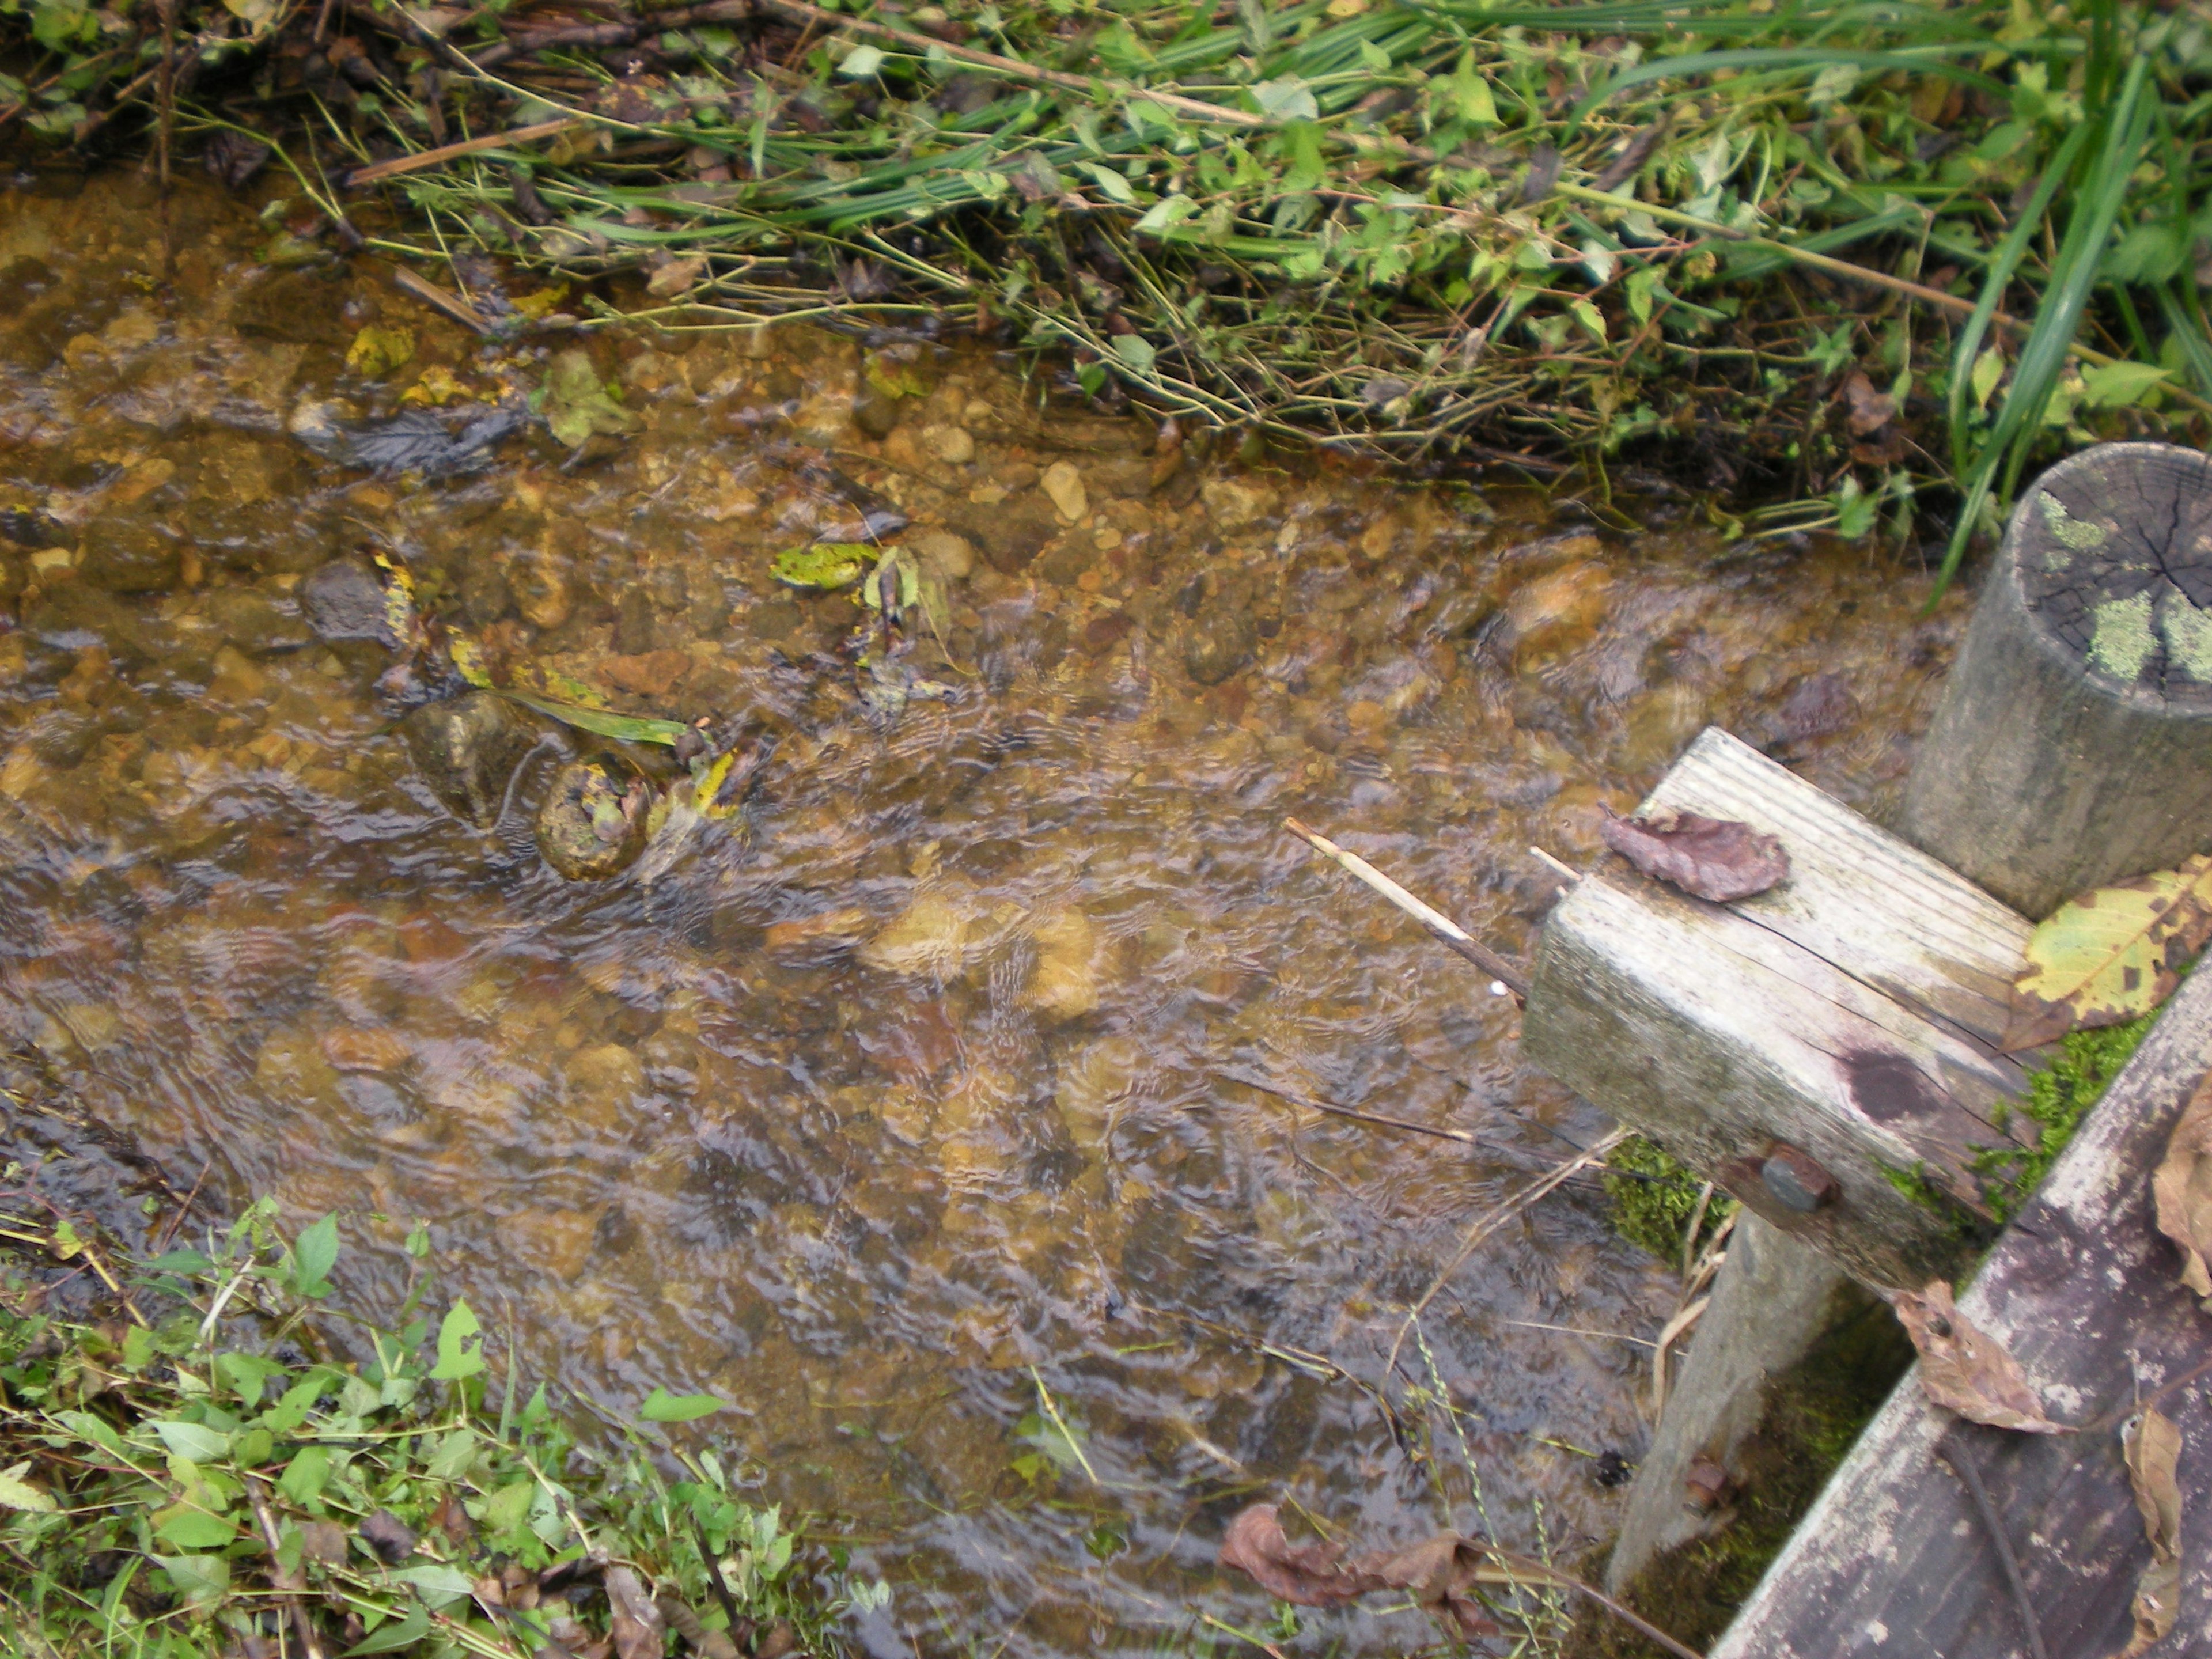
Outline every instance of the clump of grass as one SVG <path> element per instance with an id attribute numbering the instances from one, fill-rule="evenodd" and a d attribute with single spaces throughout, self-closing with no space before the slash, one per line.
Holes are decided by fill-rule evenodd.
<path id="1" fill-rule="evenodd" d="M 1736 1206 L 1736 1200 L 1717 1190 L 1709 1191 L 1705 1182 L 1648 1139 L 1632 1135 L 1608 1154 L 1601 1183 L 1612 1203 L 1613 1227 L 1624 1238 L 1662 1259 L 1678 1263 L 1692 1257 Z M 1694 1218 L 1698 1227 L 1697 1238 L 1687 1237 Z"/>
<path id="2" fill-rule="evenodd" d="M 1723 523 L 1753 534 L 1910 532 L 1929 485 L 1963 489 L 1950 556 L 1994 516 L 2032 455 L 2094 437 L 2202 429 L 2212 357 L 2194 271 L 2212 215 L 2193 155 L 2212 133 L 2212 27 L 2193 12 L 2111 0 L 1845 4 L 1818 0 L 1607 0 L 1561 6 L 1322 0 L 1213 10 L 1133 0 L 1080 9 L 1054 0 L 912 8 L 858 0 L 598 9 L 588 23 L 527 1 L 431 27 L 397 6 L 180 3 L 178 134 L 234 171 L 250 138 L 280 143 L 297 198 L 389 254 L 443 263 L 477 252 L 587 282 L 576 325 L 701 329 L 804 315 L 871 329 L 975 321 L 1069 367 L 1082 392 L 1200 419 L 1393 456 L 1580 461 L 1601 485 L 1608 456 L 1661 462 L 1709 484 L 1794 495 L 1790 509 Z M 10 0 L 44 57 L 0 91 L 0 112 L 63 142 L 151 94 L 152 15 L 104 26 L 76 0 Z M 397 217 L 344 187 L 367 168 Z M 477 150 L 454 147 L 528 125 L 538 137 Z"/>
<path id="3" fill-rule="evenodd" d="M 434 1333 L 410 1298 L 394 1327 L 349 1332 L 368 1359 L 338 1358 L 319 1306 L 338 1248 L 335 1221 L 319 1222 L 285 1245 L 265 1202 L 197 1249 L 172 1249 L 120 1283 L 113 1316 L 76 1322 L 40 1310 L 41 1291 L 17 1270 L 0 1293 L 0 1619 L 11 1652 L 138 1659 L 245 1651 L 527 1657 L 543 1652 L 663 1651 L 665 1626 L 707 1659 L 834 1650 L 839 1566 L 805 1544 L 775 1510 L 744 1503 L 723 1462 L 633 1424 L 581 1443 L 551 1409 L 542 1385 L 524 1396 L 513 1359 L 495 1384 L 466 1302 L 454 1302 Z M 686 1421 L 720 1403 L 655 1393 L 641 1410 L 647 1423 Z M 11 1217 L 10 1237 L 35 1237 L 34 1223 Z M 885 1592 L 875 1585 L 847 1593 L 873 1606 Z"/>

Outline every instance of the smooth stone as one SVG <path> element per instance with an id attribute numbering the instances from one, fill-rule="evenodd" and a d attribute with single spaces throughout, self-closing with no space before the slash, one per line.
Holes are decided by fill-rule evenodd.
<path id="1" fill-rule="evenodd" d="M 307 622 L 317 636 L 326 641 L 367 640 L 389 645 L 396 644 L 389 625 L 385 590 L 372 569 L 363 562 L 350 558 L 329 561 L 302 579 L 297 592 Z"/>
<path id="2" fill-rule="evenodd" d="M 1098 1008 L 1105 943 L 1090 918 L 1079 909 L 1068 908 L 1050 913 L 1036 922 L 1030 930 L 1038 953 L 1024 987 L 1022 1000 L 1031 1011 L 1054 1023 L 1065 1023 L 1083 1018 Z"/>
<path id="3" fill-rule="evenodd" d="M 976 556 L 975 546 L 965 537 L 948 530 L 927 530 L 911 538 L 908 544 L 928 573 L 947 581 L 965 580 L 973 571 Z"/>
<path id="4" fill-rule="evenodd" d="M 639 857 L 647 842 L 646 810 L 649 793 L 642 777 L 611 756 L 601 755 L 568 763 L 556 773 L 536 820 L 536 842 L 547 864 L 569 880 L 600 880 L 617 875 Z"/>
<path id="5" fill-rule="evenodd" d="M 1209 478 L 1200 485 L 1200 493 L 1210 518 L 1221 529 L 1237 529 L 1249 525 L 1268 514 L 1276 504 L 1273 491 L 1236 477 Z"/>
<path id="6" fill-rule="evenodd" d="M 316 635 L 295 601 L 276 599 L 252 588 L 218 588 L 206 594 L 205 611 L 228 644 L 252 657 L 268 656 L 299 650 L 313 643 Z"/>
<path id="7" fill-rule="evenodd" d="M 86 525 L 82 532 L 78 562 L 79 576 L 88 585 L 112 594 L 163 593 L 177 586 L 182 574 L 182 553 L 176 542 L 152 524 L 130 518 L 96 518 Z"/>
<path id="8" fill-rule="evenodd" d="M 1249 664 L 1255 654 L 1258 639 L 1256 625 L 1245 612 L 1211 609 L 1194 621 L 1184 647 L 1184 665 L 1194 681 L 1207 686 L 1220 684 Z"/>
<path id="9" fill-rule="evenodd" d="M 419 774 L 436 798 L 455 815 L 482 829 L 496 822 L 515 769 L 540 739 L 541 730 L 506 699 L 490 691 L 473 691 L 453 701 L 424 705 L 410 712 L 398 726 Z"/>
<path id="10" fill-rule="evenodd" d="M 872 386 L 863 389 L 854 398 L 852 409 L 852 423 L 864 436 L 879 441 L 889 436 L 899 420 L 899 399 L 884 394 Z"/>
<path id="11" fill-rule="evenodd" d="M 1063 522 L 1073 525 L 1086 516 L 1089 511 L 1088 496 L 1082 474 L 1072 463 L 1060 460 L 1045 468 L 1039 483 L 1050 500 Z"/>
<path id="12" fill-rule="evenodd" d="M 975 453 L 975 444 L 971 434 L 958 427 L 935 427 L 927 429 L 921 434 L 924 446 L 937 460 L 947 465 L 964 465 L 973 460 Z"/>

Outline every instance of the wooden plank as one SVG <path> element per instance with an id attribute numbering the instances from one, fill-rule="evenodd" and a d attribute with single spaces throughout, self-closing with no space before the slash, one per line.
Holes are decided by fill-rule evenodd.
<path id="1" fill-rule="evenodd" d="M 2212 972 L 2189 980 L 1959 1303 L 1967 1317 L 2002 1340 L 2043 1388 L 2053 1414 L 2091 1427 L 2079 1436 L 2042 1437 L 1960 1428 L 2020 1558 L 2028 1595 L 2053 1659 L 2110 1659 L 2127 1645 L 2130 1602 L 2149 1553 L 2120 1457 L 2117 1426 L 2139 1400 L 2152 1397 L 2180 1429 L 2185 1545 L 2180 1617 L 2150 1659 L 2212 1659 L 2212 1554 L 2201 1542 L 2212 1504 L 2212 1391 L 2203 1378 L 2160 1393 L 2212 1358 L 2212 1320 L 2176 1282 L 2178 1255 L 2156 1231 L 2148 1182 L 2182 1107 L 2212 1060 Z M 1950 1416 L 1925 1403 L 1912 1373 L 1872 1424 L 1719 1644 L 1711 1659 L 1825 1659 L 1894 1655 L 1902 1659 L 2013 1659 L 2028 1649 L 1990 1540 L 1961 1486 L 1929 1456 Z"/>
<path id="2" fill-rule="evenodd" d="M 1780 836 L 1794 870 L 1784 887 L 1737 906 L 1711 905 L 1632 876 L 1635 889 L 1586 878 L 1555 907 L 1540 939 L 1522 1030 L 1528 1058 L 1727 1188 L 1761 1217 L 1874 1285 L 1893 1286 L 1950 1273 L 1968 1253 L 1954 1217 L 1899 1190 L 1890 1174 L 1923 1166 L 1969 1202 L 1978 1194 L 1966 1166 L 1976 1146 L 2002 1143 L 2001 1104 L 2024 1089 L 2022 1068 L 1978 1036 L 1994 1027 L 1998 968 L 2025 939 L 2025 924 L 1953 874 L 1722 733 L 1707 732 L 1661 788 L 1658 801 L 1741 818 Z M 1786 1207 L 1758 1172 L 1778 1142 L 1809 1153 L 1838 1182 L 1837 1200 L 1809 1215 Z"/>
<path id="3" fill-rule="evenodd" d="M 1731 907 L 1897 1000 L 1943 1018 L 1990 1043 L 2002 1036 L 2011 979 L 2022 963 L 2030 922 L 1941 863 L 1883 830 L 1721 728 L 1708 727 L 1653 792 L 1642 810 L 1690 811 L 1717 818 L 1741 820 L 1780 838 L 1793 858 L 1790 881 Z"/>

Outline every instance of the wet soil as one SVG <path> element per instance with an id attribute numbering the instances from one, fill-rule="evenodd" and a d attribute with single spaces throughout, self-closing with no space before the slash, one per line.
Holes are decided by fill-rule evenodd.
<path id="1" fill-rule="evenodd" d="M 0 1038 L 29 1043 L 183 1185 L 347 1218 L 342 1296 L 367 1311 L 397 1305 L 410 1224 L 428 1221 L 443 1280 L 577 1394 L 629 1407 L 656 1384 L 734 1402 L 696 1429 L 782 1503 L 834 1515 L 896 1596 L 856 1637 L 875 1652 L 1131 1650 L 1270 1618 L 1261 1596 L 1211 1565 L 1224 1517 L 1254 1497 L 1285 1497 L 1379 1545 L 1455 1523 L 1571 1554 L 1608 1532 L 1613 1502 L 1587 1454 L 1641 1445 L 1645 1349 L 1540 1326 L 1646 1336 L 1674 1304 L 1668 1271 L 1611 1236 L 1595 1192 L 1572 1186 L 1493 1238 L 1454 1278 L 1389 1380 L 1382 1356 L 1472 1215 L 1603 1128 L 1597 1115 L 1518 1065 L 1511 1005 L 1281 831 L 1292 813 L 1344 841 L 1506 951 L 1523 952 L 1556 888 L 1528 847 L 1596 866 L 1602 811 L 1627 809 L 1704 723 L 1723 723 L 1869 811 L 1894 789 L 1957 632 L 1960 601 L 1923 620 L 1925 579 L 1843 545 L 1729 550 L 1686 500 L 1591 515 L 1512 489 L 1416 488 L 1313 461 L 1269 469 L 1164 449 L 1150 425 L 1053 400 L 1004 353 L 894 341 L 871 385 L 864 342 L 799 325 L 751 336 L 578 334 L 488 345 L 398 292 L 373 262 L 283 267 L 259 206 L 187 185 L 167 204 L 124 173 L 82 183 L 21 175 L 0 197 Z M 409 734 L 409 706 L 436 689 L 378 638 L 376 553 L 408 569 L 424 605 L 506 662 L 558 670 L 638 714 L 742 720 L 777 739 L 744 811 L 602 881 L 564 880 L 540 859 L 532 823 L 559 763 L 612 747 L 529 720 L 456 753 Z M 580 344 L 621 411 L 574 453 L 536 422 L 449 477 L 372 477 L 300 441 L 312 418 L 524 395 Z M 903 707 L 842 648 L 866 612 L 770 576 L 778 552 L 860 532 L 871 509 L 911 520 L 899 537 L 946 601 L 894 660 Z M 1219 1076 L 1227 1067 L 1352 1106 L 1482 1133 L 1485 1151 L 1316 1117 Z M 1358 1652 L 1430 1640 L 1414 1613 L 1311 1615 Z M 1430 1402 L 1397 1440 L 1368 1397 L 1301 1353 Z M 346 356 L 368 327 L 412 332 L 398 368 Z M 623 760 L 665 782 L 665 750 Z"/>

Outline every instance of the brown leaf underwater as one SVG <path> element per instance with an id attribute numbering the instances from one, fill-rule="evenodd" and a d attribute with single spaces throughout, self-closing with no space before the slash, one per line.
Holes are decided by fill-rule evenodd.
<path id="1" fill-rule="evenodd" d="M 2178 1246 L 2182 1255 L 2181 1282 L 2212 1308 L 2212 1073 L 2208 1073 L 2192 1095 L 2170 1138 L 2164 1156 L 2152 1176 L 2152 1185 L 2158 1230 Z"/>
<path id="2" fill-rule="evenodd" d="M 1278 1505 L 1260 1503 L 1248 1507 L 1231 1520 L 1218 1553 L 1220 1565 L 1243 1571 L 1272 1595 L 1298 1606 L 1335 1607 L 1373 1590 L 1408 1591 L 1420 1605 L 1449 1619 L 1464 1638 L 1497 1634 L 1498 1631 L 1471 1590 L 1488 1552 L 1480 1543 L 1455 1533 L 1441 1533 L 1403 1550 L 1367 1555 L 1344 1565 L 1342 1544 L 1291 1544 L 1279 1522 Z"/>
<path id="3" fill-rule="evenodd" d="M 1328 1607 L 1340 1605 L 1363 1594 L 1366 1587 L 1358 1577 L 1339 1566 L 1344 1546 L 1330 1544 L 1291 1545 L 1279 1522 L 1277 1505 L 1264 1504 L 1249 1505 L 1233 1517 L 1217 1554 L 1220 1565 L 1244 1572 L 1276 1599 L 1300 1606 Z"/>
<path id="4" fill-rule="evenodd" d="M 2044 1045 L 2073 1030 L 2122 1023 L 2160 1006 L 2179 984 L 2181 970 L 2212 936 L 2212 857 L 2196 855 L 2174 870 L 2151 872 L 2071 898 L 2035 927 L 2027 945 L 2026 963 L 2015 980 L 2007 1027 L 1998 1046 L 2008 1053 Z"/>
<path id="5" fill-rule="evenodd" d="M 1600 826 L 1604 843 L 1647 875 L 1671 883 L 1692 896 L 1719 903 L 1747 897 L 1775 886 L 1789 876 L 1790 860 L 1778 837 L 1755 831 L 1747 823 L 1682 812 L 1637 820 L 1607 817 Z"/>
<path id="6" fill-rule="evenodd" d="M 2130 1608 L 2136 1629 L 2120 1659 L 2134 1659 L 2170 1633 L 2177 1620 L 2179 1592 L 2179 1559 L 2182 1499 L 2177 1475 L 2182 1439 L 2177 1425 L 2154 1408 L 2147 1408 L 2128 1425 L 2122 1443 L 2134 1498 L 2142 1516 L 2154 1557 L 2141 1576 Z"/>
<path id="7" fill-rule="evenodd" d="M 1972 1421 L 2028 1433 L 2062 1434 L 2075 1431 L 2048 1418 L 2038 1394 L 2016 1361 L 1997 1340 L 1976 1328 L 1956 1311 L 1949 1284 L 1934 1279 L 1920 1292 L 1898 1291 L 1892 1305 L 1919 1355 L 1921 1387 L 1931 1401 Z"/>

